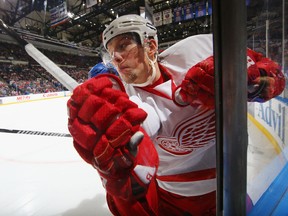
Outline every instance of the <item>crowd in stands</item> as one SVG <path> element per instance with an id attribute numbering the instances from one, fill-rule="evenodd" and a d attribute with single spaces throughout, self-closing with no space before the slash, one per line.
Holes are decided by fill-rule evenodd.
<path id="1" fill-rule="evenodd" d="M 0 42 L 0 97 L 22 95 L 53 92 L 67 90 L 64 86 L 51 75 L 16 44 L 11 44 Z M 55 63 L 59 65 L 62 69 L 79 83 L 84 82 L 88 76 L 88 71 L 100 60 L 95 57 L 80 56 L 76 55 L 56 52 L 45 50 L 41 50 L 45 55 Z"/>
<path id="2" fill-rule="evenodd" d="M 0 97 L 11 96 L 32 94 L 41 93 L 46 93 L 50 92 L 63 91 L 67 90 L 64 86 L 45 70 L 45 69 L 38 65 L 23 65 L 25 64 L 18 65 L 4 64 L 0 64 Z M 66 67 L 62 67 L 63 70 L 80 83 L 84 82 L 87 78 L 87 69 L 79 69 Z"/>

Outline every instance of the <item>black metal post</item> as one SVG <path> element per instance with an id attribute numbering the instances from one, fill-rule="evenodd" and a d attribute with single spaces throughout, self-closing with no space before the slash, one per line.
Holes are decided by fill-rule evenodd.
<path id="1" fill-rule="evenodd" d="M 245 0 L 212 0 L 213 12 L 212 18 L 213 22 L 214 46 L 216 86 L 216 112 L 217 118 L 216 122 L 217 134 L 217 215 L 240 216 L 246 215 L 246 192 L 247 150 L 248 139 L 247 132 L 247 94 L 246 41 L 246 7 Z"/>

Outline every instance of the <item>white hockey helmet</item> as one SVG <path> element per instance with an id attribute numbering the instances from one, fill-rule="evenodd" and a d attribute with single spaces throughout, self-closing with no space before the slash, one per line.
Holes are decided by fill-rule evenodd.
<path id="1" fill-rule="evenodd" d="M 135 33 L 139 35 L 141 42 L 142 45 L 144 45 L 144 40 L 150 37 L 153 37 L 156 41 L 156 43 L 158 43 L 157 32 L 157 30 L 150 21 L 138 15 L 134 14 L 130 14 L 128 15 L 124 15 L 112 21 L 106 28 L 103 33 L 103 44 L 106 49 L 107 49 L 107 43 L 113 38 L 121 34 L 128 33 Z"/>

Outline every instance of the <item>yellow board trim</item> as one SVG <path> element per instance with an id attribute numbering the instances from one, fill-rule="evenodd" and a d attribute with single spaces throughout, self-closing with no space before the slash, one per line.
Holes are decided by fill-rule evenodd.
<path id="1" fill-rule="evenodd" d="M 250 114 L 248 112 L 248 119 L 263 133 L 267 138 L 273 146 L 277 154 L 280 154 L 282 150 L 281 149 L 279 146 L 279 144 L 276 140 L 266 128 L 260 123 Z"/>
<path id="2" fill-rule="evenodd" d="M 70 95 L 65 95 L 67 96 L 61 95 L 63 96 L 56 96 L 44 98 L 40 98 L 36 99 L 26 100 L 13 102 L 9 102 L 2 104 L 0 104 L 0 106 L 3 106 L 17 104 L 26 103 L 44 100 L 57 99 L 57 98 L 70 97 Z"/>

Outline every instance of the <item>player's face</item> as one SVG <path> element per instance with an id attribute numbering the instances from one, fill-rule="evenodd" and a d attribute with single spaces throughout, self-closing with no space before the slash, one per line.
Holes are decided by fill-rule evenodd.
<path id="1" fill-rule="evenodd" d="M 107 46 L 109 54 L 112 58 L 112 63 L 117 69 L 122 79 L 127 83 L 131 83 L 140 84 L 146 82 L 146 81 L 150 74 L 149 70 L 151 69 L 145 56 L 145 51 L 142 45 L 138 44 L 133 36 L 128 34 L 124 34 L 115 37 L 109 42 Z"/>

